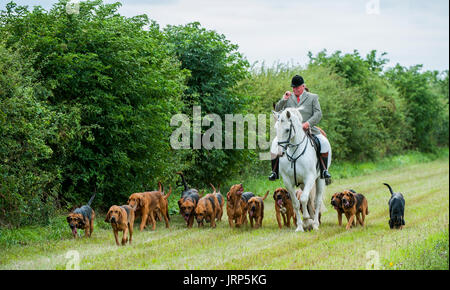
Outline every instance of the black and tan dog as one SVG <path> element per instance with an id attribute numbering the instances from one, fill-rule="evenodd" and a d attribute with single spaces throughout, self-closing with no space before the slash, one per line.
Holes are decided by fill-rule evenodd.
<path id="1" fill-rule="evenodd" d="M 78 233 L 77 234 L 77 229 L 83 229 L 85 232 L 85 237 L 90 237 L 93 231 L 94 227 L 95 212 L 90 206 L 96 194 L 94 193 L 87 204 L 79 208 L 77 208 L 67 216 L 67 221 L 69 224 L 70 229 L 71 227 L 73 237 L 76 238 Z"/>
<path id="2" fill-rule="evenodd" d="M 113 230 L 116 243 L 119 247 L 118 234 L 119 231 L 123 231 L 123 235 L 121 243 L 124 246 L 128 241 L 130 245 L 132 243 L 133 229 L 134 222 L 135 216 L 135 209 L 128 205 L 116 206 L 118 205 L 114 205 L 110 207 L 110 208 L 106 216 L 105 221 L 106 222 L 111 224 Z M 129 239 L 127 236 L 129 232 Z"/>
<path id="3" fill-rule="evenodd" d="M 283 219 L 283 223 L 286 227 L 290 228 L 290 221 L 292 217 L 294 225 L 297 223 L 295 214 L 290 196 L 287 190 L 283 188 L 278 188 L 274 191 L 273 198 L 275 201 L 275 207 L 276 217 L 278 225 L 281 230 L 283 226 L 281 223 L 281 216 Z"/>
<path id="4" fill-rule="evenodd" d="M 337 212 L 339 226 L 343 225 L 342 224 L 342 214 L 345 214 L 348 221 L 349 218 L 348 213 L 345 213 L 343 208 L 342 205 L 342 197 L 343 193 L 341 192 L 337 192 L 335 193 L 334 193 L 331 199 L 331 204 Z M 357 225 L 356 224 L 356 222 L 354 219 L 353 221 L 353 226 Z M 348 190 L 354 193 L 356 193 L 354 190 L 350 189 Z"/>
<path id="5" fill-rule="evenodd" d="M 211 185 L 215 191 L 211 194 L 208 194 L 202 197 L 199 201 L 195 210 L 195 216 L 199 227 L 203 227 L 203 221 L 210 222 L 212 228 L 216 227 L 216 220 L 220 221 L 223 213 L 223 205 L 224 201 L 222 196 L 216 192 L 214 187 L 215 186 Z"/>
<path id="6" fill-rule="evenodd" d="M 199 199 L 198 189 L 189 188 L 182 173 L 183 172 L 177 172 L 181 177 L 183 183 L 184 189 L 181 196 L 180 200 L 178 200 L 178 204 L 180 212 L 185 221 L 188 228 L 192 227 L 195 215 L 195 209 L 198 203 Z"/>
<path id="7" fill-rule="evenodd" d="M 269 189 L 263 197 L 255 196 L 251 197 L 248 201 L 248 213 L 251 227 L 254 228 L 252 227 L 258 228 L 262 226 L 262 222 L 264 217 L 264 201 L 267 197 L 269 193 Z"/>
<path id="8" fill-rule="evenodd" d="M 348 219 L 348 222 L 346 228 L 348 230 L 350 229 L 356 216 L 359 224 L 364 227 L 365 216 L 369 214 L 368 207 L 368 203 L 366 198 L 361 194 L 348 190 L 343 190 L 341 197 L 342 208 Z"/>
<path id="9" fill-rule="evenodd" d="M 402 229 L 405 224 L 404 217 L 405 204 L 405 200 L 402 194 L 393 192 L 393 191 L 389 184 L 385 183 L 382 183 L 388 187 L 391 194 L 391 197 L 388 203 L 389 205 L 389 212 L 390 214 L 389 225 L 391 229 Z"/>

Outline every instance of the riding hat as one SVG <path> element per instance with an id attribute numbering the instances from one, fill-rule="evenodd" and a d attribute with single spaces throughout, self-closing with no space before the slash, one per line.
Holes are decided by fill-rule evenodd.
<path id="1" fill-rule="evenodd" d="M 298 75 L 295 75 L 292 79 L 291 83 L 291 87 L 296 87 L 304 84 L 304 80 L 302 76 Z"/>

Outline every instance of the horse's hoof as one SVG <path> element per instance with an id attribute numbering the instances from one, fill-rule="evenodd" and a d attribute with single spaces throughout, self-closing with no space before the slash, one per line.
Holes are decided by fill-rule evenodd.
<path id="1" fill-rule="evenodd" d="M 314 223 L 312 228 L 314 229 L 312 230 L 318 231 L 319 229 L 319 225 L 315 223 Z"/>
<path id="2" fill-rule="evenodd" d="M 304 232 L 304 230 L 302 226 L 298 227 L 297 228 L 295 231 L 296 232 Z"/>
<path id="3" fill-rule="evenodd" d="M 303 222 L 304 226 L 302 227 L 307 228 L 312 228 L 314 223 L 312 219 L 310 218 L 306 219 Z"/>

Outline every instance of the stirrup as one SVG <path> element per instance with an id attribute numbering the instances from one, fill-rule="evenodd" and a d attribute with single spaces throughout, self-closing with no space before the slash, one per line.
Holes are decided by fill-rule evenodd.
<path id="1" fill-rule="evenodd" d="M 270 182 L 271 181 L 276 181 L 274 180 L 278 179 L 278 177 L 276 173 L 274 172 L 272 172 L 269 177 Z"/>

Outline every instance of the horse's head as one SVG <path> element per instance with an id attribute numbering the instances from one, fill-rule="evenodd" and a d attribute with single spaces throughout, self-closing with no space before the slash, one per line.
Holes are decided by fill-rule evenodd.
<path id="1" fill-rule="evenodd" d="M 302 134 L 302 117 L 298 109 L 292 108 L 288 108 L 281 112 L 282 113 L 273 112 L 276 119 L 277 120 L 275 126 L 278 141 L 278 145 L 283 148 L 283 152 L 286 150 L 289 143 L 293 143 L 295 137 Z"/>

